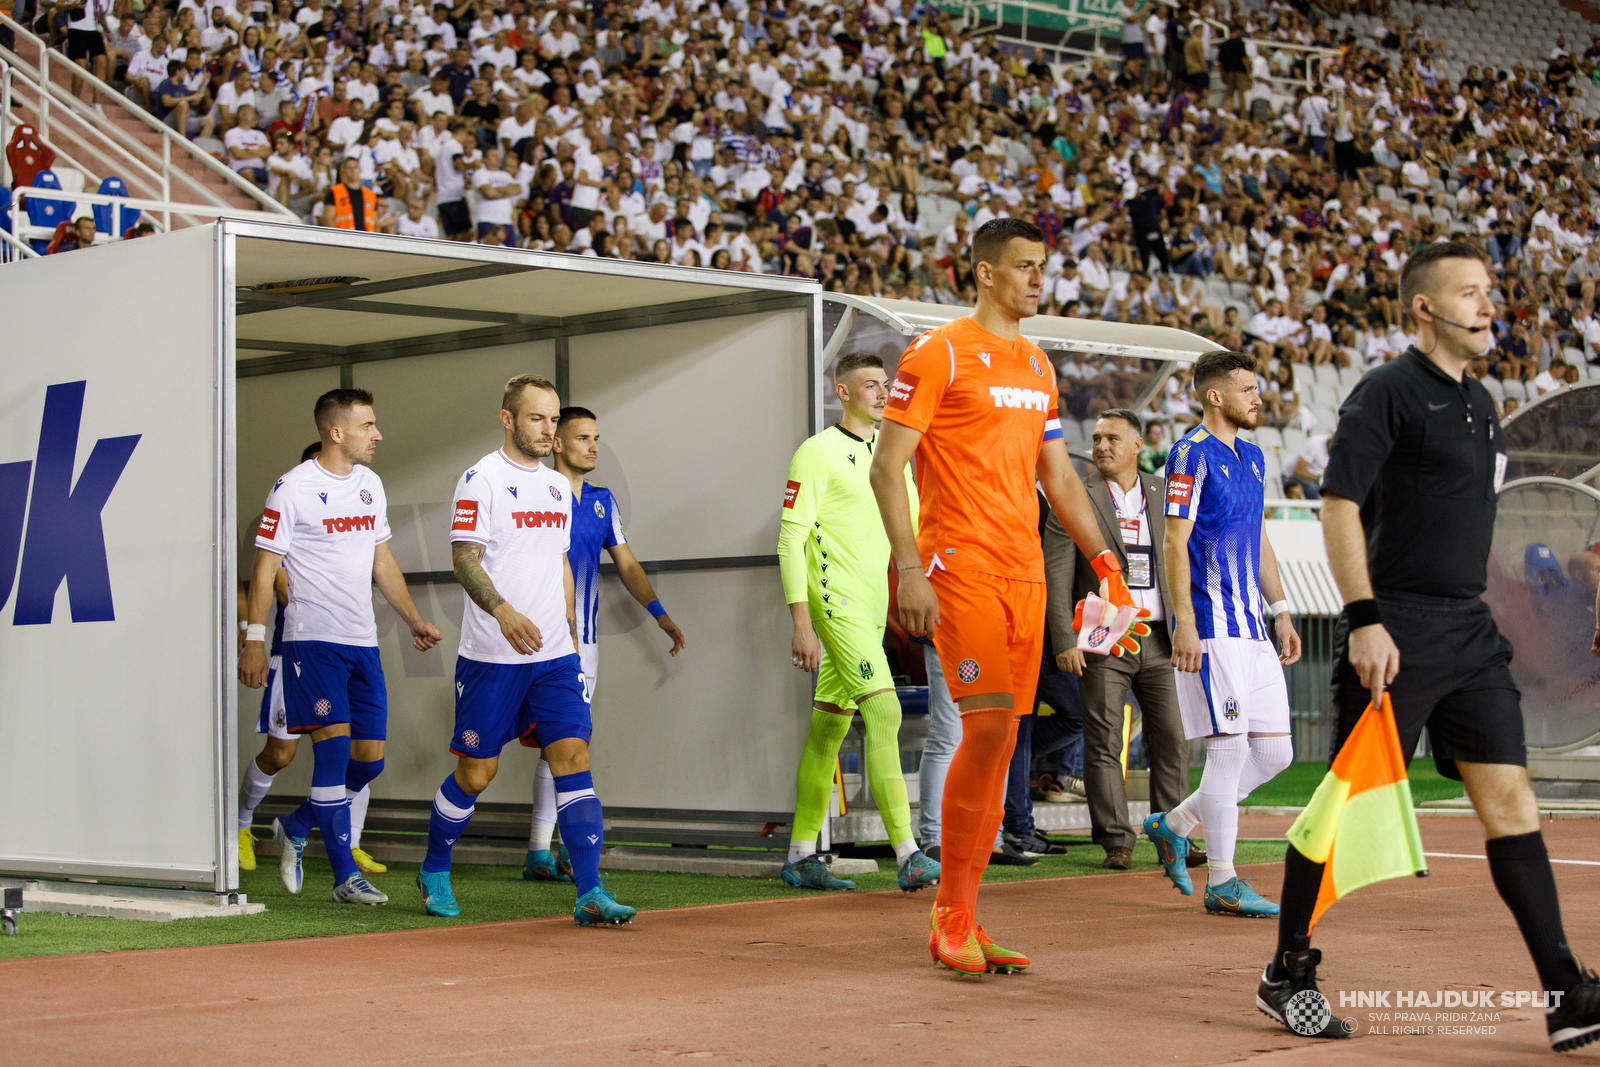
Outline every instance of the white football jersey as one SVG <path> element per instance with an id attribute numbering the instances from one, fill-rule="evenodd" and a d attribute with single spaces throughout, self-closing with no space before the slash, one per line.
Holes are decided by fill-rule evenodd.
<path id="1" fill-rule="evenodd" d="M 372 603 L 373 568 L 375 547 L 391 538 L 381 478 L 365 466 L 358 465 L 344 478 L 331 474 L 312 458 L 292 469 L 278 480 L 267 499 L 255 540 L 256 547 L 284 556 L 288 573 L 289 601 L 285 610 L 284 641 L 321 641 L 349 645 L 376 646 L 377 636 Z"/>
<path id="2" fill-rule="evenodd" d="M 473 661 L 512 664 L 553 660 L 576 652 L 568 628 L 562 556 L 570 545 L 571 491 L 569 480 L 544 465 L 525 467 L 511 460 L 500 449 L 482 458 L 459 479 L 455 492 L 450 540 L 485 545 L 482 566 L 498 593 L 539 630 L 544 646 L 531 657 L 515 651 L 500 630 L 498 621 L 469 598 L 464 611 L 459 655 Z"/>

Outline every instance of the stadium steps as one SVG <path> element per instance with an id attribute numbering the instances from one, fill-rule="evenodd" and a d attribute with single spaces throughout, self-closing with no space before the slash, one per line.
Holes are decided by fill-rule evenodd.
<path id="1" fill-rule="evenodd" d="M 243 211 L 260 211 L 260 205 L 197 159 L 174 147 L 172 164 L 199 182 L 229 205 Z M 132 110 L 140 107 L 123 97 L 127 107 L 103 101 L 105 116 L 125 133 L 144 145 L 159 158 L 162 153 L 162 136 L 139 119 Z M 162 199 L 161 187 L 135 168 L 129 168 L 92 175 L 86 186 L 91 192 L 99 181 L 113 173 L 122 178 L 134 197 Z M 88 167 L 88 153 L 78 150 L 85 138 L 80 123 L 69 126 L 52 124 L 49 140 L 53 147 L 80 158 Z M 63 52 L 52 52 L 50 59 L 51 82 L 66 92 L 71 92 L 72 65 Z M 38 68 L 39 48 L 23 39 L 17 39 L 15 50 L 19 57 Z M 104 138 L 103 142 L 94 146 L 109 155 L 116 155 L 110 138 Z M 173 188 L 174 200 L 189 201 L 192 195 L 182 188 Z"/>

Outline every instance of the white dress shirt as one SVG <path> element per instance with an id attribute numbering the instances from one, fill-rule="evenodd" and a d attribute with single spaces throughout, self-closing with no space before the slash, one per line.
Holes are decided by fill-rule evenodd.
<path id="1" fill-rule="evenodd" d="M 1165 619 L 1159 586 L 1160 575 L 1156 571 L 1146 497 L 1141 479 L 1135 474 L 1132 487 L 1125 492 L 1114 482 L 1108 479 L 1106 483 L 1118 518 L 1124 545 L 1146 546 L 1152 548 L 1151 564 L 1153 588 L 1146 590 L 1130 589 L 1135 606 L 1150 610 L 1149 623 Z"/>

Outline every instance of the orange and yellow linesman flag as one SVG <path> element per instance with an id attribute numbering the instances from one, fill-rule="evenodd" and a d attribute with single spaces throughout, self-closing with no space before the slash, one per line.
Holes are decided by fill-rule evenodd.
<path id="1" fill-rule="evenodd" d="M 1332 904 L 1354 890 L 1379 881 L 1411 874 L 1426 875 L 1427 867 L 1389 695 L 1384 693 L 1381 706 L 1369 704 L 1310 801 L 1286 835 L 1289 842 L 1305 857 L 1326 865 L 1311 922 L 1312 927 Z"/>

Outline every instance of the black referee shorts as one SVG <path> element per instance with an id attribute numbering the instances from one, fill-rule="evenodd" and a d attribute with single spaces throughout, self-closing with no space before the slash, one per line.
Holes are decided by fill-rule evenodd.
<path id="1" fill-rule="evenodd" d="M 1526 766 L 1526 744 L 1519 692 L 1509 670 L 1513 647 L 1498 631 L 1487 604 L 1480 599 L 1456 599 L 1379 592 L 1378 601 L 1382 622 L 1399 649 L 1400 669 L 1389 690 L 1402 752 L 1408 764 L 1426 726 L 1439 773 L 1460 781 L 1455 761 Z M 1337 753 L 1370 701 L 1370 692 L 1348 660 L 1348 624 L 1341 618 L 1336 629 L 1332 689 L 1338 721 L 1333 753 Z"/>

